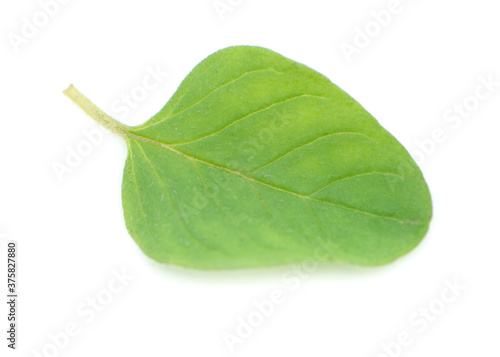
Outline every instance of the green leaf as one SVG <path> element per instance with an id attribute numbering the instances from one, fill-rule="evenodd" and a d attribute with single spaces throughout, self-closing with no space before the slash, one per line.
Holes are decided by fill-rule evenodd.
<path id="1" fill-rule="evenodd" d="M 128 150 L 122 188 L 123 208 L 128 231 L 145 254 L 157 261 L 201 269 L 221 269 L 268 266 L 310 260 L 342 261 L 362 265 L 378 265 L 390 262 L 413 249 L 427 232 L 432 210 L 429 191 L 421 172 L 404 147 L 380 125 L 360 104 L 316 71 L 264 48 L 239 46 L 220 50 L 197 65 L 162 109 L 142 126 L 128 127 L 115 121 L 98 109 L 72 86 L 64 92 L 95 119 L 126 139 Z"/>

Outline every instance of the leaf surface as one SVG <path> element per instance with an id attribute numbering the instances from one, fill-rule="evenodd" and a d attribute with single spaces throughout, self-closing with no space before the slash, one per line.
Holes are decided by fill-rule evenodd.
<path id="1" fill-rule="evenodd" d="M 427 232 L 432 210 L 429 191 L 421 172 L 404 147 L 380 125 L 360 104 L 318 72 L 269 50 L 257 47 L 239 46 L 220 50 L 197 65 L 162 109 L 142 126 L 127 127 L 102 114 L 99 120 L 126 139 L 129 150 L 123 177 L 122 196 L 126 225 L 131 235 L 146 254 L 157 261 L 202 269 L 224 269 L 267 266 L 316 259 L 340 261 L 363 265 L 378 265 L 390 262 L 413 249 Z M 75 101 L 87 99 L 72 93 Z M 84 108 L 95 118 L 96 114 Z"/>

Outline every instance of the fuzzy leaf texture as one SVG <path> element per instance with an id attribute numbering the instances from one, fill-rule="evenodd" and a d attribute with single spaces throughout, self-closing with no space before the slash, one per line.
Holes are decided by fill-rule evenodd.
<path id="1" fill-rule="evenodd" d="M 360 104 L 318 72 L 267 49 L 247 46 L 237 46 L 220 50 L 199 63 L 183 81 L 173 96 L 158 113 L 142 125 L 129 127 L 117 122 L 100 111 L 72 86 L 64 92 L 95 119 L 126 140 L 128 148 L 122 187 L 123 210 L 128 231 L 144 253 L 156 261 L 199 269 L 231 269 L 269 266 L 311 260 L 341 261 L 353 264 L 371 266 L 389 263 L 413 249 L 427 232 L 432 212 L 430 193 L 420 170 L 403 146 L 376 121 Z"/>

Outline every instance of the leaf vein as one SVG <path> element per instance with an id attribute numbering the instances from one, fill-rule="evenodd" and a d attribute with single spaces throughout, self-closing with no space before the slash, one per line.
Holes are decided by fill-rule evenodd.
<path id="1" fill-rule="evenodd" d="M 314 95 L 306 94 L 302 94 L 285 99 L 271 104 L 265 107 L 252 112 L 240 118 L 236 119 L 227 125 L 223 127 L 217 131 L 199 138 L 190 141 L 178 143 L 170 146 L 175 146 L 189 144 L 210 137 L 219 133 L 238 122 L 253 115 L 267 110 L 274 106 L 303 97 L 314 97 L 324 99 L 326 100 L 326 98 Z"/>
<path id="2" fill-rule="evenodd" d="M 231 169 L 190 156 L 181 151 L 177 150 L 170 146 L 157 141 L 156 141 L 126 132 L 126 135 L 130 136 L 130 137 L 163 147 L 190 160 L 194 160 L 209 166 L 230 172 L 243 178 L 268 187 L 286 193 L 299 197 L 326 204 L 339 208 L 375 217 L 394 221 L 405 224 L 407 223 L 414 224 L 421 224 L 426 222 L 410 220 L 404 220 L 385 215 L 378 214 L 371 212 L 358 209 L 333 202 L 328 201 L 301 194 L 263 182 L 237 171 L 231 170 Z"/>
<path id="3" fill-rule="evenodd" d="M 271 71 L 282 74 L 281 73 L 271 68 L 266 68 L 264 69 L 255 70 L 246 72 L 239 76 L 233 79 L 214 89 L 207 94 L 196 102 L 174 114 L 173 116 L 168 117 L 168 116 L 156 122 L 150 124 L 143 127 L 138 128 L 138 131 L 143 130 L 148 128 L 159 124 L 167 120 L 169 120 L 175 117 L 189 109 L 199 104 L 207 98 L 214 93 L 231 84 L 250 74 L 258 72 Z"/>
<path id="4" fill-rule="evenodd" d="M 270 165 L 294 152 L 307 146 L 319 140 L 330 136 L 339 135 L 349 134 L 354 135 L 359 135 L 367 138 L 374 141 L 374 139 L 364 134 L 356 132 L 334 132 L 336 133 L 331 133 L 324 135 L 318 137 L 291 150 L 272 160 L 266 164 L 262 166 L 251 172 L 251 175 Z"/>
<path id="5" fill-rule="evenodd" d="M 225 215 L 231 222 L 235 228 L 239 230 L 258 245 L 259 245 L 266 248 L 273 248 L 269 246 L 262 244 L 262 242 L 256 240 L 249 234 L 238 225 L 231 216 L 226 213 L 222 206 L 217 199 L 215 195 L 211 192 L 205 179 L 203 174 L 196 163 L 196 161 L 191 161 L 191 162 L 195 167 L 205 187 L 211 196 L 216 205 L 220 208 L 221 213 Z"/>
<path id="6" fill-rule="evenodd" d="M 404 179 L 405 177 L 398 174 L 387 172 L 379 172 L 375 171 L 371 172 L 361 173 L 350 176 L 345 177 L 332 181 L 313 192 L 308 195 L 312 196 L 327 188 L 332 185 L 341 181 L 348 180 L 357 177 L 376 174 L 385 175 L 389 175 L 398 177 Z"/>
<path id="7" fill-rule="evenodd" d="M 195 237 L 195 235 L 187 228 L 186 223 L 184 219 L 180 214 L 177 207 L 175 206 L 174 201 L 172 197 L 168 188 L 163 179 L 158 173 L 154 166 L 149 159 L 141 145 L 137 143 L 144 157 L 148 163 L 154 173 L 163 187 L 168 197 L 172 207 L 179 221 L 186 232 L 199 244 L 210 250 L 215 251 L 225 254 L 227 254 L 223 251 L 209 246 Z"/>
<path id="8" fill-rule="evenodd" d="M 147 223 L 147 219 L 142 202 L 140 193 L 136 176 L 135 171 L 135 162 L 133 158 L 132 150 L 130 148 L 130 156 L 132 168 L 132 174 L 136 190 L 138 200 L 140 208 L 144 218 L 145 223 L 146 221 L 146 227 L 151 237 L 152 235 L 156 241 L 156 236 L 152 234 L 149 226 Z"/>

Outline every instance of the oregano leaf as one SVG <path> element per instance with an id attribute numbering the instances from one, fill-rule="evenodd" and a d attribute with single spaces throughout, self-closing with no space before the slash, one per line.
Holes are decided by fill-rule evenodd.
<path id="1" fill-rule="evenodd" d="M 268 266 L 317 259 L 364 265 L 378 265 L 388 263 L 412 250 L 427 233 L 432 211 L 429 190 L 420 170 L 403 146 L 376 121 L 360 104 L 318 72 L 267 49 L 247 46 L 238 46 L 220 50 L 199 63 L 183 81 L 173 96 L 158 113 L 142 125 L 131 127 L 119 123 L 102 112 L 72 86 L 64 92 L 96 120 L 125 139 L 129 148 L 122 183 L 123 208 L 127 229 L 144 253 L 156 261 L 201 269 L 225 269 Z"/>

